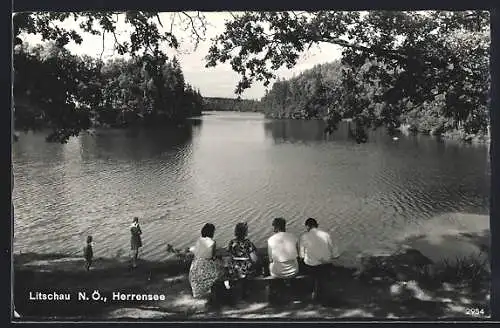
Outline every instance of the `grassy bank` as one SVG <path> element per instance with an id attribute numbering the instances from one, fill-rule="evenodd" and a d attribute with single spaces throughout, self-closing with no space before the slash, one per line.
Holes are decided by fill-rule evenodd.
<path id="1" fill-rule="evenodd" d="M 130 269 L 128 259 L 124 258 L 106 259 L 102 258 L 96 259 L 94 271 L 84 271 L 82 259 L 65 257 L 61 255 L 22 254 L 15 256 L 14 294 L 16 310 L 26 319 L 127 319 L 134 318 L 147 319 L 182 320 L 212 318 L 264 319 L 283 318 L 305 319 L 318 318 L 326 319 L 339 318 L 473 318 L 468 312 L 470 308 L 483 312 L 476 317 L 488 317 L 490 276 L 487 263 L 479 256 L 466 256 L 454 261 L 442 261 L 437 263 L 413 248 L 406 248 L 392 254 L 367 256 L 363 260 L 363 266 L 359 269 L 334 266 L 331 271 L 331 277 L 322 288 L 329 291 L 326 299 L 320 304 L 311 303 L 307 285 L 299 281 L 289 290 L 282 304 L 271 304 L 267 302 L 264 282 L 253 282 L 251 296 L 244 301 L 227 294 L 216 307 L 207 307 L 204 301 L 192 299 L 188 280 L 189 258 L 180 253 L 173 252 L 167 260 L 162 262 L 142 261 L 137 269 Z M 156 301 L 112 300 L 112 294 L 116 292 L 138 294 L 164 294 L 165 299 Z M 71 293 L 71 301 L 42 301 L 30 300 L 30 292 L 61 293 Z M 78 292 L 86 292 L 89 296 L 96 290 L 109 301 L 77 301 Z M 482 251 L 489 252 L 482 236 L 463 236 Z"/>

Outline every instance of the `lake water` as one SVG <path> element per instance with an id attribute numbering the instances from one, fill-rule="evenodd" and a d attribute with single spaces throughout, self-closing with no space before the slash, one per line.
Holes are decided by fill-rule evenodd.
<path id="1" fill-rule="evenodd" d="M 323 121 L 266 120 L 261 114 L 215 113 L 191 120 L 188 125 L 167 130 L 97 130 L 95 135 L 84 134 L 65 145 L 46 143 L 43 134 L 22 134 L 13 147 L 15 186 L 13 196 L 16 216 L 14 222 L 14 252 L 62 253 L 80 255 L 85 238 L 90 234 L 94 236 L 96 256 L 114 257 L 129 254 L 129 226 L 133 217 L 138 215 L 142 224 L 144 245 L 141 256 L 150 259 L 165 258 L 167 243 L 180 247 L 191 246 L 204 223 L 213 222 L 217 228 L 215 238 L 219 246 L 225 246 L 232 237 L 235 223 L 245 221 L 249 223 L 249 237 L 261 248 L 272 232 L 271 222 L 274 217 L 286 217 L 289 231 L 300 234 L 306 217 L 316 217 L 321 228 L 329 231 L 341 250 L 351 254 L 389 244 L 410 229 L 426 224 L 445 213 L 456 212 L 488 215 L 490 179 L 488 147 L 484 145 L 465 145 L 452 142 L 442 142 L 426 136 L 402 136 L 396 142 L 382 130 L 371 132 L 368 144 L 358 144 L 348 138 L 347 127 L 344 123 L 334 135 L 324 136 Z"/>

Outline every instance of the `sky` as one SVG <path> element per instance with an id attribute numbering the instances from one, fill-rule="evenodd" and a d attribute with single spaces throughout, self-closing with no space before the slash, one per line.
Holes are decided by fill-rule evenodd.
<path id="1" fill-rule="evenodd" d="M 171 56 L 175 55 L 180 61 L 186 81 L 194 87 L 199 89 L 202 95 L 206 97 L 225 97 L 232 98 L 236 97 L 234 91 L 239 80 L 239 75 L 233 72 L 229 63 L 220 64 L 213 68 L 205 68 L 205 57 L 211 44 L 210 39 L 223 32 L 225 20 L 231 18 L 230 12 L 205 12 L 208 25 L 205 35 L 205 41 L 201 41 L 196 48 L 190 33 L 182 30 L 181 26 L 176 25 L 175 34 L 181 42 L 178 50 L 169 49 L 167 53 Z M 341 49 L 337 46 L 331 44 L 323 43 L 313 47 L 302 55 L 297 64 L 293 69 L 282 68 L 275 72 L 278 77 L 287 79 L 316 65 L 333 61 L 341 57 Z M 103 59 L 118 57 L 113 50 L 114 43 L 110 34 L 105 35 L 104 50 L 102 36 L 94 36 L 87 33 L 82 33 L 84 42 L 80 45 L 70 43 L 67 47 L 71 52 L 80 55 L 84 54 L 97 57 L 103 52 Z M 266 89 L 261 82 L 256 82 L 251 88 L 246 90 L 241 97 L 245 99 L 260 99 L 264 94 Z M 126 40 L 128 36 L 126 29 L 127 25 L 119 20 L 117 27 L 119 39 Z M 22 38 L 30 44 L 36 44 L 41 42 L 41 36 L 27 35 Z M 69 28 L 77 28 L 79 24 L 69 19 L 57 25 Z M 161 13 L 160 17 L 165 26 L 165 22 L 170 22 L 173 13 Z"/>

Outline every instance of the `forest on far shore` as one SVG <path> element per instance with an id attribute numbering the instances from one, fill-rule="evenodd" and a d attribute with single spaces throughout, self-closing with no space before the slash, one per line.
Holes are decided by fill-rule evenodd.
<path id="1" fill-rule="evenodd" d="M 203 97 L 204 102 L 203 103 L 204 111 L 229 111 L 252 112 L 263 112 L 264 110 L 259 100 L 253 100 L 232 98 L 212 97 Z"/>
<path id="2" fill-rule="evenodd" d="M 326 119 L 338 112 L 345 111 L 344 101 L 352 97 L 343 82 L 347 69 L 339 60 L 335 62 L 317 65 L 290 79 L 281 79 L 275 82 L 272 87 L 261 100 L 261 105 L 267 118 L 313 119 Z M 409 101 L 401 105 L 407 108 L 400 110 L 399 119 L 401 125 L 397 128 L 416 133 L 449 136 L 467 141 L 473 138 L 487 138 L 488 133 L 489 117 L 487 103 L 475 104 L 471 102 L 461 103 L 457 102 L 473 94 L 467 93 L 454 99 L 452 94 L 439 95 L 432 99 L 425 101 L 420 105 L 413 104 Z M 367 111 L 371 110 L 384 111 L 384 104 L 377 103 L 377 93 L 381 91 L 381 85 L 377 82 L 365 82 L 359 77 L 382 64 L 368 62 L 355 72 L 349 72 L 354 75 L 353 84 L 357 83 L 359 102 L 364 102 Z M 456 110 L 465 105 L 472 113 L 464 115 L 458 111 L 456 113 L 444 111 L 449 101 L 457 101 Z M 342 118 L 354 118 L 345 113 Z M 387 68 L 387 74 L 391 75 L 391 71 Z M 487 85 L 485 85 L 483 90 L 488 90 Z M 468 106 L 477 106 L 472 109 Z M 485 79 L 484 84 L 488 83 Z"/>

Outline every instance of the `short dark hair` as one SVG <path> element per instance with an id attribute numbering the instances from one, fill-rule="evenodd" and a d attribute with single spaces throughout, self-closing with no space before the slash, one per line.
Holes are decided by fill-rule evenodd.
<path id="1" fill-rule="evenodd" d="M 215 226 L 212 224 L 210 223 L 206 223 L 201 230 L 201 236 L 204 237 L 208 237 L 213 238 L 215 230 Z"/>
<path id="2" fill-rule="evenodd" d="M 247 234 L 248 230 L 248 226 L 247 223 L 241 223 L 241 222 L 236 224 L 234 232 L 236 237 L 236 238 L 241 239 L 245 238 Z"/>
<path id="3" fill-rule="evenodd" d="M 318 226 L 318 225 L 317 221 L 313 218 L 308 218 L 305 222 L 305 226 L 312 228 L 317 228 Z"/>
<path id="4" fill-rule="evenodd" d="M 139 218 L 138 217 L 134 217 L 133 220 L 133 222 L 138 222 Z"/>
<path id="5" fill-rule="evenodd" d="M 285 231 L 286 227 L 286 220 L 283 218 L 275 218 L 272 223 L 273 227 L 274 227 L 280 231 Z"/>
<path id="6" fill-rule="evenodd" d="M 87 239 L 87 243 L 91 243 L 93 239 L 92 236 L 88 236 Z"/>

